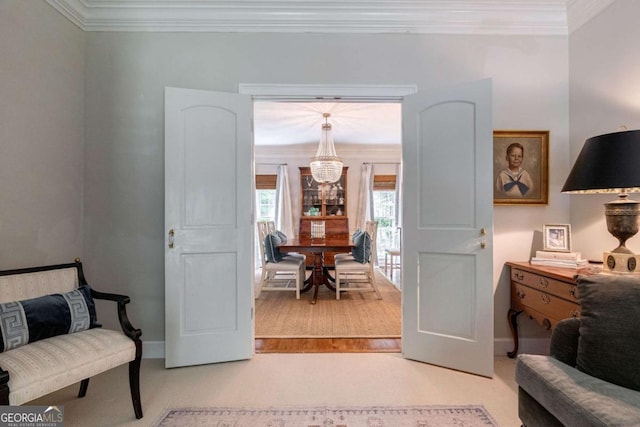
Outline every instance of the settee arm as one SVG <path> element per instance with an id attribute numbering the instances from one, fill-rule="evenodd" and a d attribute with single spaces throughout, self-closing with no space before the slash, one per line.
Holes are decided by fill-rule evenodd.
<path id="1" fill-rule="evenodd" d="M 99 299 L 113 301 L 117 303 L 117 307 L 118 319 L 123 332 L 131 339 L 139 343 L 142 331 L 133 327 L 128 318 L 126 308 L 126 304 L 130 303 L 130 299 L 128 296 L 117 294 L 101 292 L 91 288 L 91 294 L 94 299 Z"/>
<path id="2" fill-rule="evenodd" d="M 572 367 L 576 366 L 579 336 L 580 318 L 568 318 L 559 322 L 554 329 L 551 339 L 550 350 L 550 355 L 556 359 Z"/>

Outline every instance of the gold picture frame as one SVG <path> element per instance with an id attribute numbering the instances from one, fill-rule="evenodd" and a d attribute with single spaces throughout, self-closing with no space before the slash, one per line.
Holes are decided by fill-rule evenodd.
<path id="1" fill-rule="evenodd" d="M 527 130 L 494 130 L 493 135 L 493 164 L 494 205 L 548 205 L 548 173 L 549 131 Z"/>

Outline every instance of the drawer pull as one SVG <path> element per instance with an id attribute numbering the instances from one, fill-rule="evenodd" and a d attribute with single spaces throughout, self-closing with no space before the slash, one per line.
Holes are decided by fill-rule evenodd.
<path id="1" fill-rule="evenodd" d="M 543 288 L 547 288 L 549 284 L 548 280 L 545 278 L 541 277 L 540 279 L 539 277 L 539 285 Z"/>
<path id="2" fill-rule="evenodd" d="M 546 294 L 542 294 L 541 297 L 543 303 L 545 304 L 549 304 L 551 302 L 551 298 Z"/>
<path id="3" fill-rule="evenodd" d="M 526 297 L 526 293 L 523 291 L 519 291 L 521 290 L 517 291 L 517 296 L 522 300 Z"/>
<path id="4" fill-rule="evenodd" d="M 524 278 L 524 273 L 523 273 L 520 271 L 515 271 L 514 276 L 517 280 L 523 280 Z"/>
<path id="5" fill-rule="evenodd" d="M 575 286 L 570 288 L 569 295 L 575 299 L 577 299 L 577 290 Z"/>
<path id="6" fill-rule="evenodd" d="M 580 314 L 578 310 L 572 310 L 570 313 L 570 317 L 575 318 L 579 317 Z"/>
<path id="7" fill-rule="evenodd" d="M 543 321 L 543 325 L 546 330 L 550 330 L 551 328 L 551 323 L 549 319 L 545 318 Z"/>

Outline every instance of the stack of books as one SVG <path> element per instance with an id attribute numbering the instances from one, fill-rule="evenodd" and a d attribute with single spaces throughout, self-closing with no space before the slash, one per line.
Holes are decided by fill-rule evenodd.
<path id="1" fill-rule="evenodd" d="M 581 252 L 564 252 L 542 251 L 536 251 L 536 256 L 531 258 L 531 264 L 549 266 L 571 268 L 579 268 L 587 265 L 589 261 L 581 258 Z"/>

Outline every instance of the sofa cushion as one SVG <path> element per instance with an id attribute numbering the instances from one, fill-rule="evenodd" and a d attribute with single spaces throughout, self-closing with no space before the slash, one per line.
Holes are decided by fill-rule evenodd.
<path id="1" fill-rule="evenodd" d="M 95 328 L 77 333 L 57 336 L 4 352 L 0 354 L 0 367 L 9 372 L 9 405 L 19 405 L 96 375 L 114 367 L 134 360 L 136 356 L 136 344 L 122 332 L 100 328 Z"/>
<path id="2" fill-rule="evenodd" d="M 274 233 L 270 233 L 266 235 L 264 242 L 264 249 L 265 255 L 267 262 L 277 263 L 283 260 L 283 255 L 280 251 L 278 247 L 280 243 L 280 238 Z"/>
<path id="3" fill-rule="evenodd" d="M 2 339 L 0 343 L 0 352 L 10 350 L 37 341 L 59 335 L 69 334 L 89 329 L 96 326 L 96 314 L 95 307 L 89 286 L 82 286 L 72 291 L 61 294 L 54 294 L 21 301 L 0 303 L 0 332 Z"/>
<path id="4" fill-rule="evenodd" d="M 354 236 L 353 243 L 356 246 L 352 249 L 352 253 L 354 260 L 362 264 L 366 263 L 369 261 L 371 249 L 371 239 L 370 235 L 366 231 Z"/>
<path id="5" fill-rule="evenodd" d="M 581 306 L 580 333 L 576 365 L 582 371 L 596 377 L 624 387 L 640 390 L 640 371 L 638 365 L 640 358 L 640 287 L 640 277 L 635 275 L 600 274 L 589 276 L 579 276 L 577 280 Z"/>
<path id="6" fill-rule="evenodd" d="M 584 373 L 549 356 L 523 354 L 518 356 L 515 375 L 517 384 L 565 426 L 635 426 L 640 425 L 640 393 L 633 390 L 619 386 Z"/>

